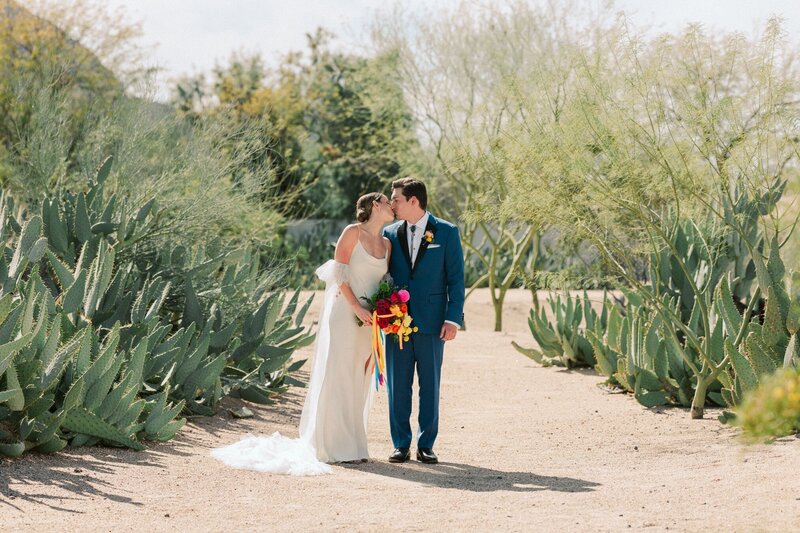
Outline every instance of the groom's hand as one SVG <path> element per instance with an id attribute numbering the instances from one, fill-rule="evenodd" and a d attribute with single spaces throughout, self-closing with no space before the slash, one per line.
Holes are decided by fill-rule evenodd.
<path id="1" fill-rule="evenodd" d="M 456 336 L 457 332 L 457 327 L 453 324 L 445 322 L 443 325 L 441 330 L 440 337 L 442 340 L 447 341 L 453 340 Z"/>

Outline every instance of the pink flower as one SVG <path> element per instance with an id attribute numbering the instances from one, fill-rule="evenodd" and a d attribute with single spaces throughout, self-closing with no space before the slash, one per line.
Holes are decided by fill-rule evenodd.
<path id="1" fill-rule="evenodd" d="M 407 303 L 410 299 L 410 295 L 408 291 L 404 289 L 401 289 L 396 293 L 401 303 Z"/>

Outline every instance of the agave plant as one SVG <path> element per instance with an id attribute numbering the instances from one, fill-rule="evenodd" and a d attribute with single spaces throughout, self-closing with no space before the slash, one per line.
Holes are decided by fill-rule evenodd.
<path id="1" fill-rule="evenodd" d="M 228 248 L 209 254 L 204 246 L 190 251 L 177 247 L 153 253 L 147 239 L 157 232 L 162 209 L 152 199 L 137 209 L 129 209 L 124 202 L 104 194 L 103 185 L 112 167 L 110 158 L 104 162 L 85 191 L 74 193 L 61 192 L 42 202 L 40 215 L 28 216 L 13 207 L 13 199 L 6 196 L 0 209 L 0 236 L 7 244 L 0 258 L 0 454 L 18 455 L 29 449 L 51 453 L 69 444 L 74 446 L 103 443 L 142 449 L 142 439 L 165 441 L 173 437 L 185 422 L 180 413 L 212 414 L 221 397 L 230 393 L 265 403 L 293 382 L 287 373 L 298 369 L 302 362 L 288 362 L 293 352 L 314 338 L 301 323 L 311 301 L 307 300 L 298 312 L 299 293 L 286 302 L 283 293 L 270 290 L 274 278 L 260 268 L 259 257 L 248 250 Z"/>
<path id="2" fill-rule="evenodd" d="M 532 313 L 529 323 L 540 350 L 516 349 L 546 364 L 561 360 L 568 364 L 575 364 L 572 354 L 592 353 L 596 367 L 611 383 L 631 392 L 645 406 L 677 404 L 691 407 L 692 417 L 702 417 L 705 404 L 735 405 L 766 376 L 782 365 L 796 364 L 800 348 L 797 333 L 800 328 L 800 304 L 792 304 L 784 279 L 785 273 L 776 236 L 767 244 L 758 219 L 773 210 L 786 182 L 777 181 L 763 194 L 753 197 L 743 194 L 723 198 L 719 211 L 719 220 L 711 219 L 702 227 L 689 219 L 651 228 L 652 243 L 660 243 L 660 247 L 650 255 L 650 283 L 637 282 L 633 288 L 623 290 L 627 301 L 623 308 L 609 302 L 604 303 L 603 319 L 582 330 L 593 350 L 578 349 L 581 319 L 577 304 L 557 302 L 551 323 L 543 313 Z M 764 302 L 763 315 L 758 312 Z"/>
<path id="3" fill-rule="evenodd" d="M 550 299 L 550 308 L 554 319 L 551 323 L 543 309 L 538 313 L 532 308 L 528 323 L 532 334 L 539 348 L 523 348 L 515 342 L 511 343 L 520 353 L 546 366 L 555 364 L 569 368 L 583 366 L 594 366 L 596 362 L 592 345 L 586 335 L 586 331 L 590 331 L 598 327 L 604 330 L 607 322 L 607 309 L 606 305 L 599 316 L 592 306 L 588 295 L 585 290 L 582 296 L 573 297 L 567 292 Z M 606 295 L 604 290 L 603 300 L 605 303 Z"/>
<path id="4" fill-rule="evenodd" d="M 184 404 L 168 405 L 166 391 L 158 397 L 142 397 L 142 367 L 147 354 L 145 343 L 130 353 L 119 351 L 120 327 L 116 327 L 101 340 L 92 327 L 84 326 L 76 330 L 71 328 L 65 314 L 38 276 L 38 267 L 34 267 L 17 300 L 9 294 L 0 299 L 0 340 L 3 356 L 0 360 L 0 377 L 5 381 L 0 393 L 0 420 L 5 428 L 0 433 L 3 454 L 17 455 L 28 449 L 46 452 L 57 451 L 68 444 L 79 445 L 102 441 L 140 449 L 139 437 L 163 440 L 170 439 L 186 420 L 177 418 Z"/>

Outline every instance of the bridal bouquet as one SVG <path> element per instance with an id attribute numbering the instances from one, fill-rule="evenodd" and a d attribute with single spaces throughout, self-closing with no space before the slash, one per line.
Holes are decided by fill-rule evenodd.
<path id="1" fill-rule="evenodd" d="M 418 331 L 418 327 L 410 325 L 413 320 L 408 313 L 408 303 L 410 299 L 409 291 L 394 286 L 392 278 L 387 275 L 380 282 L 376 293 L 370 297 L 362 297 L 366 302 L 373 315 L 372 353 L 364 366 L 367 373 L 371 364 L 374 368 L 376 379 L 376 387 L 385 382 L 385 352 L 384 341 L 386 336 L 392 336 L 402 349 L 403 343 L 408 341 L 411 333 Z"/>

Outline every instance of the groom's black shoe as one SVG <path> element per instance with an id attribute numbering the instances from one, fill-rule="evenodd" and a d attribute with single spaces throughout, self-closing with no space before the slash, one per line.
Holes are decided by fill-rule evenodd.
<path id="1" fill-rule="evenodd" d="M 410 459 L 410 452 L 409 448 L 396 448 L 389 458 L 389 462 L 396 463 L 404 463 Z"/>
<path id="2" fill-rule="evenodd" d="M 430 464 L 434 464 L 438 463 L 438 458 L 431 448 L 419 448 L 417 451 L 417 460 L 423 463 Z"/>

